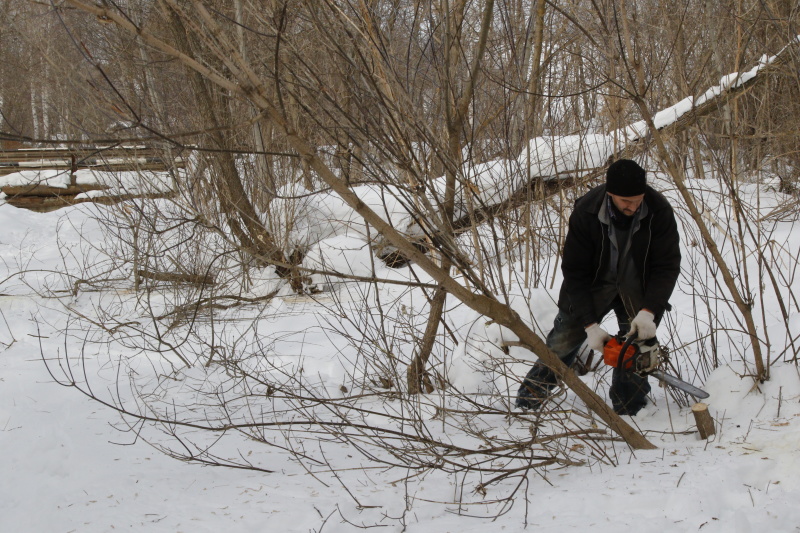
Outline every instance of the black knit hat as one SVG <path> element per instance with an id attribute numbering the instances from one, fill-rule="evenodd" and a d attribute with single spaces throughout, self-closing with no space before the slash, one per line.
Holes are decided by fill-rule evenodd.
<path id="1" fill-rule="evenodd" d="M 637 196 L 645 193 L 646 179 L 646 173 L 644 169 L 638 165 L 635 161 L 627 159 L 621 159 L 611 164 L 607 171 L 606 192 L 623 197 Z"/>

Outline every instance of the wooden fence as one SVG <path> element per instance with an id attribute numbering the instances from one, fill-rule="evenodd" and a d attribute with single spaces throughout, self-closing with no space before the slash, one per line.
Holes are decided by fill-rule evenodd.
<path id="1" fill-rule="evenodd" d="M 0 189 L 7 196 L 6 200 L 8 204 L 38 211 L 49 211 L 61 207 L 87 201 L 114 203 L 136 195 L 109 195 L 77 196 L 88 192 L 108 190 L 110 186 L 99 184 L 78 184 L 74 176 L 78 170 L 85 169 L 107 172 L 145 171 L 156 172 L 164 172 L 185 167 L 185 160 L 180 157 L 166 157 L 163 150 L 145 146 L 94 146 L 92 147 L 58 148 L 24 148 L 0 150 L 0 177 L 22 171 L 34 171 L 53 170 L 64 173 L 69 180 L 68 187 L 56 187 L 34 180 L 28 183 L 19 183 L 3 185 Z"/>

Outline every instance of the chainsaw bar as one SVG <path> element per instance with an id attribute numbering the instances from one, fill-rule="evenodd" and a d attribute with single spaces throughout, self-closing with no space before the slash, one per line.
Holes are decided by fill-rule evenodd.
<path id="1" fill-rule="evenodd" d="M 644 376 L 651 375 L 665 383 L 700 399 L 708 398 L 709 394 L 699 388 L 676 377 L 659 370 L 657 366 L 667 359 L 667 350 L 659 345 L 655 339 L 640 341 L 631 336 L 626 338 L 620 335 L 609 339 L 604 347 L 603 357 L 606 364 L 615 368 L 615 372 L 628 370 Z"/>
<path id="2" fill-rule="evenodd" d="M 647 373 L 650 375 L 669 385 L 679 389 L 697 398 L 702 399 L 708 398 L 709 394 L 703 390 L 672 375 L 664 373 L 663 371 L 657 369 Z"/>

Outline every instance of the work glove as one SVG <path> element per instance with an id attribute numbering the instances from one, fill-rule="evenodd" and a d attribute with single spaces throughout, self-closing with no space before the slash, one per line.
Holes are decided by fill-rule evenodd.
<path id="1" fill-rule="evenodd" d="M 631 322 L 628 336 L 636 335 L 639 340 L 646 340 L 655 337 L 656 333 L 656 325 L 654 321 L 655 317 L 653 313 L 645 309 L 642 309 Z"/>
<path id="2" fill-rule="evenodd" d="M 587 344 L 591 349 L 601 353 L 603 352 L 605 344 L 611 337 L 607 332 L 596 323 L 595 323 L 585 328 L 587 336 Z"/>

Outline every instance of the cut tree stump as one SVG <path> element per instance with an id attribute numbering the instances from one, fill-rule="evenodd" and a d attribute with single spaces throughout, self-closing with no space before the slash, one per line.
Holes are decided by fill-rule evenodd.
<path id="1" fill-rule="evenodd" d="M 699 434 L 702 439 L 706 440 L 715 434 L 715 426 L 714 421 L 708 410 L 708 405 L 699 401 L 692 406 L 692 412 L 694 416 Z"/>

